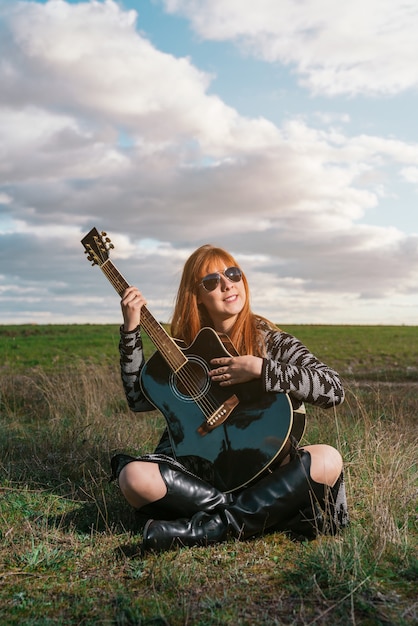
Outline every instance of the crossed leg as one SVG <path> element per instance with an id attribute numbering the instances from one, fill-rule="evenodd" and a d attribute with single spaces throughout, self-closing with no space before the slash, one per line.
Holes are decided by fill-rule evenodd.
<path id="1" fill-rule="evenodd" d="M 161 475 L 158 464 L 141 461 L 132 461 L 123 468 L 119 476 L 119 486 L 128 503 L 136 509 L 139 509 L 147 504 L 159 500 L 167 494 L 167 487 Z M 316 444 L 303 447 L 311 456 L 311 466 L 310 471 L 312 479 L 317 482 L 332 487 L 338 479 L 342 471 L 343 463 L 340 453 L 334 447 L 324 444 Z"/>

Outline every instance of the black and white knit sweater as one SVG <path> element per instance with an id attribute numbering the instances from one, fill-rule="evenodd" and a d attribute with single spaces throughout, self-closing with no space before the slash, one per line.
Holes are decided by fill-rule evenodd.
<path id="1" fill-rule="evenodd" d="M 328 408 L 342 404 L 344 397 L 344 391 L 338 374 L 332 369 L 320 361 L 295 337 L 285 332 L 272 329 L 266 325 L 261 325 L 262 334 L 265 344 L 265 357 L 263 361 L 262 382 L 265 392 L 285 392 L 289 394 L 295 408 L 305 402 L 324 408 Z M 129 407 L 136 412 L 150 410 L 154 408 L 145 397 L 140 384 L 140 373 L 145 361 L 139 327 L 133 331 L 126 333 L 121 328 L 119 349 L 120 353 L 121 377 Z"/>

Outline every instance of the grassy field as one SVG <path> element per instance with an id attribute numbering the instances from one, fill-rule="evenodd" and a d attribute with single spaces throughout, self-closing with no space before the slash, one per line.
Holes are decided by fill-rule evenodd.
<path id="1" fill-rule="evenodd" d="M 322 360 L 333 367 L 345 377 L 359 379 L 397 381 L 418 380 L 418 327 L 406 326 L 383 326 L 281 325 L 283 329 L 299 338 Z M 113 364 L 118 357 L 119 331 L 117 325 L 16 325 L 14 326 L 0 326 L 0 347 L 1 367 L 16 371 L 39 366 L 48 371 L 59 366 L 65 366 L 77 359 L 94 363 Z M 153 349 L 150 343 L 145 342 L 145 348 L 149 354 Z"/>
<path id="2" fill-rule="evenodd" d="M 417 327 L 281 326 L 304 341 L 320 358 L 340 371 L 346 384 L 346 403 L 335 412 L 310 408 L 304 443 L 324 442 L 339 447 L 344 457 L 352 523 L 348 530 L 336 538 L 322 537 L 311 543 L 293 543 L 279 532 L 246 542 L 231 541 L 214 547 L 179 550 L 156 556 L 140 554 L 141 524 L 109 479 L 109 458 L 117 451 L 140 453 L 153 450 L 164 422 L 156 412 L 136 416 L 127 409 L 118 374 L 118 328 L 114 326 L 0 326 L 0 623 L 44 626 L 52 624 L 183 625 L 337 625 L 411 625 L 417 623 L 417 499 L 418 331 Z"/>

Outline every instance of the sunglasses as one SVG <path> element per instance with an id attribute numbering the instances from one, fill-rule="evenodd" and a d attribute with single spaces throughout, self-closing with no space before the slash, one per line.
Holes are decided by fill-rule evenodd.
<path id="1" fill-rule="evenodd" d="M 236 283 L 240 282 L 242 278 L 242 272 L 240 268 L 236 267 L 230 267 L 223 270 L 224 271 L 209 274 L 204 277 L 199 284 L 208 292 L 210 292 L 216 289 L 220 283 L 221 279 L 221 274 L 227 278 L 230 282 Z"/>

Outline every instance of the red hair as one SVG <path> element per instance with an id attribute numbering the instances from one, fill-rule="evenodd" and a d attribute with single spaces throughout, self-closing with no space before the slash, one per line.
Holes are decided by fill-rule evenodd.
<path id="1" fill-rule="evenodd" d="M 214 327 L 204 305 L 198 305 L 198 294 L 199 282 L 210 270 L 215 265 L 222 267 L 239 266 L 233 256 L 221 248 L 215 247 L 209 244 L 205 244 L 196 250 L 185 263 L 177 295 L 171 326 L 171 336 L 184 341 L 189 346 L 200 330 L 205 327 Z M 263 356 L 261 352 L 263 342 L 258 341 L 257 318 L 252 312 L 250 306 L 250 296 L 248 282 L 243 272 L 242 276 L 246 297 L 245 303 L 228 337 L 240 355 L 249 355 Z"/>

